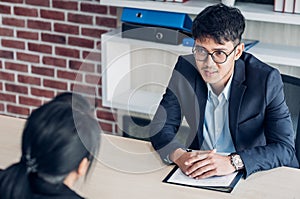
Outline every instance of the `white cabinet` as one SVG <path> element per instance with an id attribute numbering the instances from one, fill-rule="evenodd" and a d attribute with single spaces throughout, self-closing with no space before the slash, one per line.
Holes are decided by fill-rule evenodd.
<path id="1" fill-rule="evenodd" d="M 172 71 L 179 55 L 182 54 L 189 54 L 192 48 L 183 46 L 169 45 L 156 43 L 138 40 L 121 38 L 119 28 L 113 31 L 102 35 L 101 41 L 102 49 L 102 99 L 104 107 L 105 106 L 142 113 L 153 114 L 168 83 Z"/>
<path id="2" fill-rule="evenodd" d="M 195 15 L 202 11 L 206 7 L 213 4 L 222 2 L 219 0 L 190 0 L 185 3 L 160 2 L 155 2 L 150 0 L 101 0 L 99 4 L 120 7 L 128 7 L 145 9 L 167 11 L 172 12 L 185 13 Z M 300 15 L 298 14 L 281 13 L 273 11 L 273 5 L 250 3 L 236 2 L 235 6 L 239 8 L 247 20 L 280 23 L 289 24 L 300 25 Z"/>
<path id="3" fill-rule="evenodd" d="M 109 107 L 115 108 L 127 111 L 153 115 L 160 101 L 168 82 L 175 64 L 179 55 L 191 53 L 191 47 L 185 47 L 181 45 L 170 45 L 132 39 L 122 38 L 120 34 L 120 29 L 115 29 L 114 31 L 103 34 L 101 39 L 102 51 L 102 87 L 103 105 Z M 275 66 L 279 66 L 279 69 L 288 73 L 296 73 L 295 76 L 300 76 L 300 46 L 292 46 L 260 42 L 248 51 L 260 59 Z M 213 3 L 204 1 L 191 0 L 184 4 L 164 2 L 143 1 L 131 0 L 101 0 L 100 4 L 121 7 L 133 7 L 146 9 L 161 10 L 177 12 L 182 12 L 190 14 L 198 14 L 203 8 Z M 292 24 L 300 28 L 300 15 L 276 13 L 272 11 L 273 7 L 270 5 L 265 5 L 241 3 L 236 5 L 241 9 L 247 20 L 264 21 L 275 23 Z"/>

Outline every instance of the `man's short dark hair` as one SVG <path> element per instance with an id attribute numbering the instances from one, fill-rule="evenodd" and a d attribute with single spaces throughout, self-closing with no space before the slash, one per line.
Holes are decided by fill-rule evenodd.
<path id="1" fill-rule="evenodd" d="M 241 13 L 239 9 L 233 7 L 229 7 L 221 3 L 207 7 L 201 12 L 197 15 L 193 22 L 192 31 L 193 38 L 202 41 L 207 38 L 211 38 L 217 43 L 224 44 L 224 41 L 231 41 L 237 44 L 240 40 L 245 28 L 245 18 Z"/>

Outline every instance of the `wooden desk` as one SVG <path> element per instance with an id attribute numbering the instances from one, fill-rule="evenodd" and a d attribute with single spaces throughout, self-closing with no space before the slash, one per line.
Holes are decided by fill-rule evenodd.
<path id="1" fill-rule="evenodd" d="M 152 148 L 150 143 L 109 135 L 102 135 L 100 153 L 98 159 L 90 177 L 85 183 L 79 182 L 75 188 L 83 195 L 91 199 L 118 199 L 122 198 L 141 199 L 153 198 L 192 199 L 271 199 L 300 199 L 300 170 L 284 167 L 258 173 L 251 175 L 247 180 L 241 179 L 231 194 L 212 191 L 162 183 L 162 179 L 167 175 L 173 166 L 164 166 L 161 162 L 158 156 Z M 0 167 L 3 168 L 17 161 L 20 157 L 20 146 L 21 132 L 24 124 L 24 120 L 0 116 Z"/>

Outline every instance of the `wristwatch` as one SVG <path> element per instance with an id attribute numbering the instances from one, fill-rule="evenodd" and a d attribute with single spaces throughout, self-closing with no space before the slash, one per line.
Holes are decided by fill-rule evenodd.
<path id="1" fill-rule="evenodd" d="M 231 155 L 230 153 L 231 163 L 234 167 L 236 171 L 238 171 L 244 169 L 244 164 L 240 156 L 241 155 L 235 154 L 237 153 L 232 153 Z"/>

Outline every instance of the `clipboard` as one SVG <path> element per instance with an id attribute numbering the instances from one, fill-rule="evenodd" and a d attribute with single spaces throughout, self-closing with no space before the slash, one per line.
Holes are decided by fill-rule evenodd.
<path id="1" fill-rule="evenodd" d="M 237 173 L 233 179 L 230 183 L 230 185 L 226 186 L 216 186 L 208 185 L 210 186 L 198 185 L 193 185 L 182 183 L 174 182 L 169 180 L 179 168 L 179 170 L 181 169 L 177 166 L 175 166 L 171 171 L 163 180 L 164 183 L 167 183 L 177 185 L 186 186 L 190 187 L 206 189 L 211 190 L 218 191 L 222 192 L 231 193 L 234 188 L 241 178 L 243 174 L 243 172 L 237 172 Z"/>

